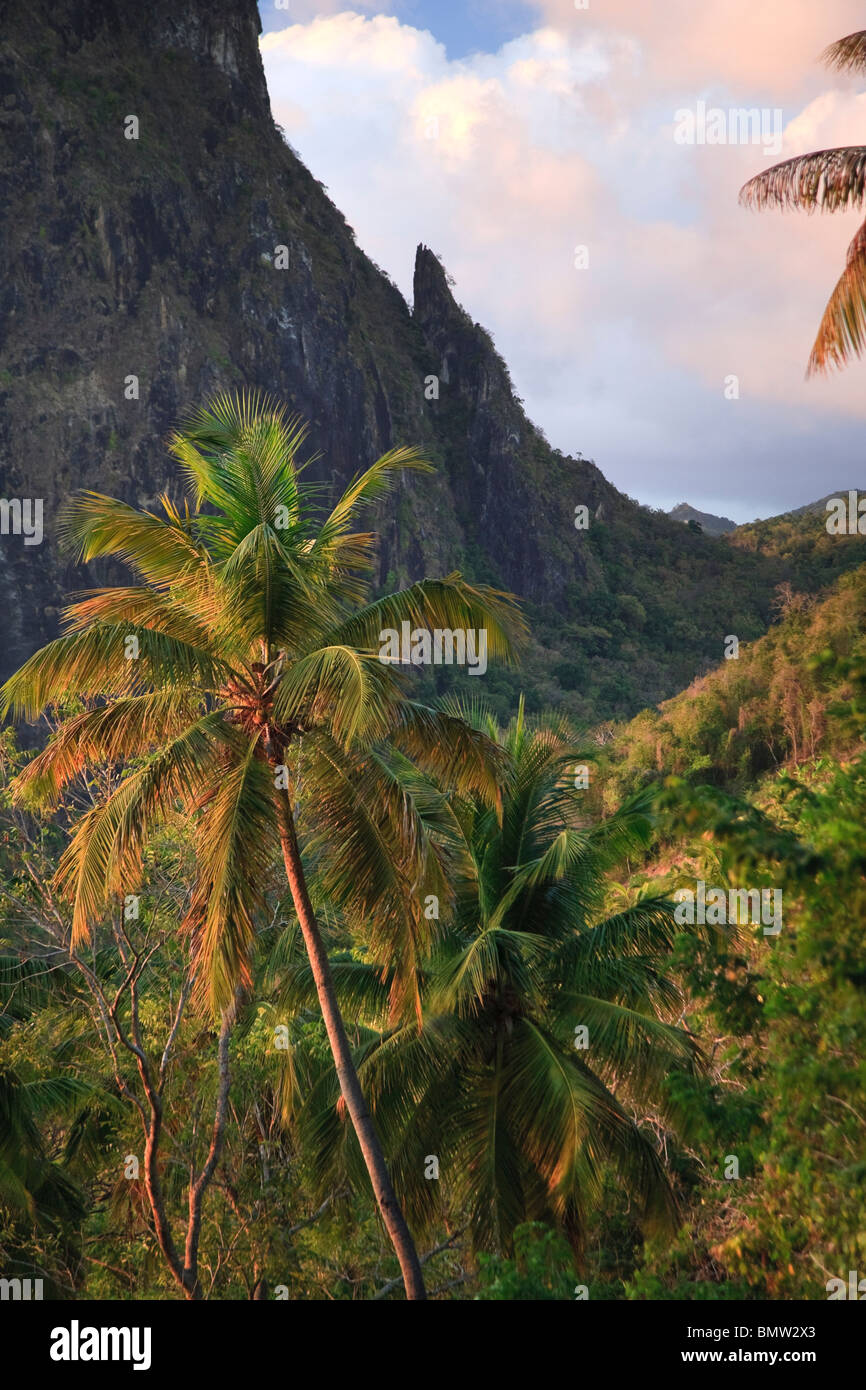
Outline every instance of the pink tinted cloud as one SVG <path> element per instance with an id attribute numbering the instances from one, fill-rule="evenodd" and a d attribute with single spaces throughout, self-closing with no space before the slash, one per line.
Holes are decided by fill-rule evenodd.
<path id="1" fill-rule="evenodd" d="M 719 82 L 734 91 L 773 92 L 778 100 L 794 100 L 805 89 L 819 64 L 819 55 L 831 42 L 855 30 L 866 28 L 866 10 L 861 0 L 822 0 L 818 5 L 805 0 L 728 0 L 723 4 L 701 0 L 589 0 L 588 8 L 577 8 L 574 0 L 531 0 L 546 22 L 575 38 L 592 29 L 636 41 L 639 55 L 639 81 L 642 88 L 700 87 Z"/>
<path id="2" fill-rule="evenodd" d="M 741 419 L 759 411 L 762 430 L 735 459 L 744 492 L 764 486 L 757 463 L 803 422 L 821 437 L 825 455 L 833 456 L 833 431 L 866 415 L 862 365 L 827 379 L 803 380 L 809 349 L 860 217 L 748 212 L 737 204 L 740 185 L 777 158 L 859 140 L 866 109 L 855 82 L 811 61 L 825 43 L 857 26 L 846 5 L 830 3 L 820 14 L 820 34 L 801 3 L 790 19 L 786 63 L 762 62 L 744 51 L 754 31 L 746 24 L 740 42 L 728 41 L 736 0 L 694 0 L 694 6 L 666 5 L 671 24 L 659 25 L 659 5 L 592 0 L 593 8 L 556 23 L 556 0 L 544 0 L 548 27 L 523 36 L 495 52 L 453 62 L 433 37 L 394 18 L 343 14 L 290 29 L 262 43 L 275 113 L 356 228 L 362 245 L 410 290 L 412 249 L 420 239 L 440 250 L 458 282 L 457 295 L 474 317 L 491 328 L 533 413 L 561 447 L 581 447 L 621 461 L 615 480 L 636 492 L 645 449 L 653 450 L 663 477 L 715 447 L 734 455 Z M 786 121 L 781 155 L 768 157 L 759 145 L 682 146 L 674 140 L 675 111 L 702 98 L 711 106 L 781 106 Z M 713 412 L 732 373 L 740 379 L 741 405 L 731 405 L 722 431 Z M 578 242 L 590 246 L 590 270 L 576 271 L 572 255 Z M 785 501 L 804 501 L 821 490 L 808 481 Z M 777 472 L 789 486 L 788 454 Z"/>

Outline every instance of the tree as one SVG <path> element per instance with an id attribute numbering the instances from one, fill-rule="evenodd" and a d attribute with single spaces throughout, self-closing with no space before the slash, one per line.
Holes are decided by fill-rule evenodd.
<path id="1" fill-rule="evenodd" d="M 85 769 L 108 764 L 120 773 L 112 790 L 84 814 L 58 867 L 57 886 L 73 900 L 72 947 L 86 940 L 108 902 L 131 893 L 142 876 L 146 843 L 158 822 L 179 813 L 194 819 L 197 877 L 183 928 L 190 936 L 199 1003 L 210 1006 L 226 1039 L 239 991 L 249 988 L 255 925 L 270 864 L 281 852 L 343 1096 L 409 1298 L 425 1298 L 420 1267 L 358 1079 L 307 885 L 295 811 L 314 787 L 322 798 L 321 832 L 342 839 L 341 862 L 333 872 L 353 879 L 355 898 L 382 912 L 373 935 L 376 945 L 408 946 L 394 1007 L 412 991 L 414 925 L 423 945 L 423 916 L 410 887 L 436 873 L 437 855 L 419 814 L 403 801 L 385 805 L 382 815 L 349 793 L 363 754 L 390 739 L 395 749 L 452 775 L 456 786 L 495 799 L 496 788 L 482 739 L 460 724 L 410 701 L 398 672 L 379 658 L 380 630 L 399 626 L 486 629 L 489 655 L 509 658 L 524 628 L 510 596 L 466 584 L 457 573 L 366 603 L 376 537 L 349 530 L 360 507 L 385 497 L 400 470 L 429 468 L 411 448 L 392 449 L 352 482 L 327 517 L 320 519 L 315 488 L 301 481 L 305 424 L 268 398 L 248 393 L 217 398 L 170 440 L 190 494 L 182 509 L 164 494 L 159 515 L 92 492 L 70 503 L 63 535 L 82 563 L 110 555 L 132 568 L 138 583 L 89 591 L 64 610 L 65 633 L 29 659 L 0 693 L 3 712 L 33 719 L 73 695 L 91 703 L 81 714 L 65 719 L 18 779 L 17 796 L 43 806 L 55 804 L 65 785 Z M 406 832 L 399 866 L 388 859 L 400 827 Z M 156 1166 L 146 1153 L 146 1180 L 158 1182 Z"/>
<path id="2" fill-rule="evenodd" d="M 562 718 L 541 719 L 531 728 L 521 714 L 504 730 L 486 725 L 504 753 L 502 817 L 474 796 L 455 804 L 465 846 L 457 875 L 453 921 L 424 967 L 422 1030 L 387 1023 L 388 982 L 378 961 L 347 959 L 335 964 L 335 987 L 360 1020 L 359 1073 L 375 1103 L 375 1114 L 416 1225 L 467 1218 L 475 1247 L 509 1254 L 519 1225 L 538 1220 L 558 1225 L 578 1250 L 590 1210 L 599 1198 L 607 1165 L 642 1202 L 646 1217 L 665 1223 L 675 1214 L 673 1197 L 657 1150 L 628 1107 L 630 1103 L 663 1115 L 662 1082 L 673 1070 L 692 1071 L 701 1056 L 692 1036 L 673 1022 L 681 1008 L 678 991 L 662 967 L 677 934 L 673 902 L 649 896 L 607 917 L 603 910 L 606 870 L 649 839 L 648 801 L 637 800 L 604 823 L 587 823 L 585 793 L 575 788 L 574 765 L 586 760 Z M 347 1162 L 333 1117 L 332 1082 L 324 1077 L 299 1110 L 320 1168 Z M 308 967 L 299 959 L 286 975 L 284 1002 L 300 1010 L 314 998 Z M 483 727 L 484 714 L 465 709 L 464 717 Z M 439 1185 L 448 1195 L 446 1208 L 432 1195 Z"/>
<path id="3" fill-rule="evenodd" d="M 50 1158 L 40 1124 L 45 1117 L 69 1110 L 70 1103 L 87 1092 L 87 1088 L 63 1074 L 26 1080 L 7 1065 L 0 1065 L 0 1256 L 3 1260 L 4 1277 L 38 1277 L 48 1270 L 50 1286 L 69 1285 L 68 1267 L 80 1262 L 80 1225 L 86 1208 L 80 1188 L 63 1164 Z M 0 962 L 2 977 L 9 975 L 9 963 L 5 959 Z"/>
<path id="4" fill-rule="evenodd" d="M 855 146 L 809 153 L 776 165 L 748 181 L 739 193 L 742 204 L 759 208 L 770 206 L 832 212 L 862 206 L 866 181 L 866 146 Z M 849 247 L 844 270 L 828 302 L 810 356 L 807 375 L 826 371 L 831 364 L 841 368 L 854 356 L 860 357 L 866 344 L 866 222 L 859 229 Z M 866 71 L 866 31 L 859 31 L 840 40 L 827 49 L 822 58 L 838 71 Z"/>

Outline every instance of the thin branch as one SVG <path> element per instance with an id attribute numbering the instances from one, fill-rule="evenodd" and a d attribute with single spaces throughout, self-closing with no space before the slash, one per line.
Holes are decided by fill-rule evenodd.
<path id="1" fill-rule="evenodd" d="M 465 1232 L 465 1227 L 459 1230 L 421 1257 L 418 1262 L 423 1266 L 430 1260 L 453 1244 Z M 402 1275 L 388 1281 L 373 1297 L 373 1301 L 381 1300 L 390 1292 L 403 1283 Z"/>

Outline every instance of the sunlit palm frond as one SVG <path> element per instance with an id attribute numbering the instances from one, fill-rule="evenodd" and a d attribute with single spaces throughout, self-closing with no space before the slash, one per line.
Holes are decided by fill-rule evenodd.
<path id="1" fill-rule="evenodd" d="M 48 808 L 55 805 L 63 788 L 83 770 L 106 763 L 115 764 L 129 758 L 140 756 L 177 737 L 203 712 L 201 703 L 184 690 L 168 689 L 117 700 L 93 710 L 87 710 L 64 721 L 41 752 L 28 763 L 13 783 L 13 796 L 23 804 Z"/>
<path id="2" fill-rule="evenodd" d="M 861 356 L 866 346 L 866 223 L 860 227 L 848 250 L 846 265 L 826 307 L 810 357 L 807 375 L 825 371 L 831 366 L 843 367 L 855 356 Z"/>
<path id="3" fill-rule="evenodd" d="M 300 724 L 303 728 L 322 726 L 339 743 L 349 747 L 355 739 L 370 741 L 383 737 L 389 728 L 391 706 L 395 703 L 398 694 L 392 670 L 380 661 L 375 653 L 362 651 L 348 644 L 324 646 L 292 663 L 282 677 L 274 698 L 275 716 L 281 721 Z"/>
<path id="4" fill-rule="evenodd" d="M 211 584 L 207 598 L 201 590 L 197 594 L 188 588 L 182 601 L 180 597 L 181 585 L 179 580 L 170 593 L 143 585 L 108 588 L 80 592 L 61 612 L 61 625 L 66 633 L 80 632 L 101 626 L 122 625 L 128 633 L 143 628 L 201 650 L 209 649 L 214 657 L 231 658 L 229 645 L 224 651 L 217 637 L 216 619 L 218 612 Z"/>
<path id="5" fill-rule="evenodd" d="M 151 687 L 166 689 L 190 686 L 199 691 L 216 690 L 230 673 L 230 667 L 212 652 L 135 624 L 103 624 L 59 637 L 33 654 L 0 690 L 0 718 L 11 713 L 15 718 L 35 719 L 49 707 L 70 699 L 108 697 L 128 698 Z"/>
<path id="6" fill-rule="evenodd" d="M 297 455 L 308 434 L 308 427 L 300 416 L 290 414 L 279 400 L 256 390 L 222 394 L 197 411 L 170 437 L 169 446 L 189 483 L 197 509 L 206 501 L 222 513 L 221 525 L 209 534 L 223 537 L 222 553 L 230 553 L 249 525 L 275 521 L 278 506 L 286 507 L 285 525 L 291 527 L 299 521 L 298 464 Z"/>
<path id="7" fill-rule="evenodd" d="M 353 921 L 364 924 L 364 936 L 374 959 L 396 976 L 405 989 L 415 977 L 421 942 L 428 941 L 437 924 L 423 918 L 425 882 L 416 882 L 415 874 L 428 877 L 437 864 L 417 806 L 403 805 L 415 824 L 401 847 L 393 819 L 389 819 L 388 808 L 369 796 L 370 769 L 365 782 L 358 768 L 346 763 L 339 746 L 321 736 L 304 752 L 303 797 L 309 809 L 312 834 L 306 851 L 318 868 L 320 886 L 330 901 L 349 913 Z M 406 850 L 412 834 L 416 837 L 422 854 L 407 857 Z M 384 791 L 382 775 L 377 778 L 380 793 Z"/>
<path id="8" fill-rule="evenodd" d="M 263 912 L 268 877 L 278 851 L 273 772 L 262 756 L 256 736 L 236 751 L 232 766 L 220 772 L 203 796 L 204 806 L 196 828 L 197 880 L 193 900 L 183 927 L 192 935 L 192 958 L 199 998 L 206 1001 L 215 1016 L 231 1006 L 239 989 L 247 990 L 251 983 L 251 960 L 257 914 Z"/>
<path id="9" fill-rule="evenodd" d="M 384 641 L 381 633 L 391 630 L 401 633 L 404 621 L 414 630 L 451 632 L 486 631 L 486 650 L 489 657 L 513 663 L 526 638 L 527 629 L 516 601 L 512 595 L 484 586 L 470 585 L 456 572 L 441 580 L 423 580 L 371 603 L 347 619 L 331 635 L 331 641 L 348 643 L 367 649 L 379 649 Z"/>
<path id="10" fill-rule="evenodd" d="M 157 821 L 175 809 L 175 802 L 192 806 L 199 788 L 213 778 L 214 763 L 224 745 L 225 733 L 223 715 L 214 713 L 197 720 L 176 739 L 153 754 L 143 766 L 125 777 L 114 792 L 84 815 L 61 858 L 56 875 L 58 889 L 73 901 L 72 944 L 74 948 L 89 938 L 91 927 L 99 920 L 111 896 L 133 893 L 140 882 L 144 846 Z"/>
<path id="11" fill-rule="evenodd" d="M 761 209 L 772 206 L 810 211 L 819 210 L 829 212 L 862 205 L 866 183 L 866 147 L 855 146 L 814 152 L 781 162 L 751 179 L 741 189 L 740 200 L 743 205 Z"/>
<path id="12" fill-rule="evenodd" d="M 838 71 L 866 71 L 866 31 L 857 31 L 831 44 L 821 55 L 822 60 L 832 68 Z"/>
<path id="13" fill-rule="evenodd" d="M 505 757 L 499 745 L 484 732 L 475 728 L 447 710 L 405 700 L 397 707 L 391 738 L 394 744 L 403 750 L 416 766 L 462 796 L 478 795 L 485 804 L 501 807 Z"/>
<path id="14" fill-rule="evenodd" d="M 327 552 L 337 539 L 345 533 L 361 508 L 382 500 L 390 493 L 398 477 L 405 471 L 430 472 L 435 471 L 416 448 L 403 446 L 388 451 L 350 482 L 322 525 L 314 543 L 314 550 Z"/>
<path id="15" fill-rule="evenodd" d="M 160 499 L 164 513 L 162 517 L 94 491 L 83 491 L 71 499 L 61 511 L 59 526 L 61 542 L 79 562 L 86 563 L 97 558 L 112 556 L 122 561 L 142 576 L 147 582 L 160 584 L 174 582 L 207 564 L 207 554 L 196 538 L 194 521 L 188 513 L 181 513 L 165 494 Z"/>
<path id="16" fill-rule="evenodd" d="M 249 526 L 219 569 L 219 588 L 224 596 L 224 626 L 230 632 L 239 630 L 273 648 L 287 649 L 293 653 L 306 648 L 313 636 L 338 617 L 339 607 L 332 595 L 309 574 L 278 531 L 268 521 Z"/>

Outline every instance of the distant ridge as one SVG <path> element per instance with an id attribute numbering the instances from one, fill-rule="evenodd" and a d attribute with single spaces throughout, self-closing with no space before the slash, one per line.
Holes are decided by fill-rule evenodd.
<path id="1" fill-rule="evenodd" d="M 722 535 L 736 529 L 736 523 L 729 518 L 718 516 L 700 511 L 684 502 L 671 509 L 668 514 L 673 520 L 685 523 L 692 521 L 698 522 L 705 532 L 712 535 Z"/>
<path id="2" fill-rule="evenodd" d="M 840 498 L 847 499 L 849 490 L 858 491 L 861 496 L 866 494 L 866 489 L 850 489 L 846 487 L 829 493 L 817 500 L 773 517 L 768 518 L 764 520 L 772 521 L 790 517 L 804 516 L 810 514 L 818 514 L 824 517 L 827 510 L 827 503 L 832 499 Z"/>

